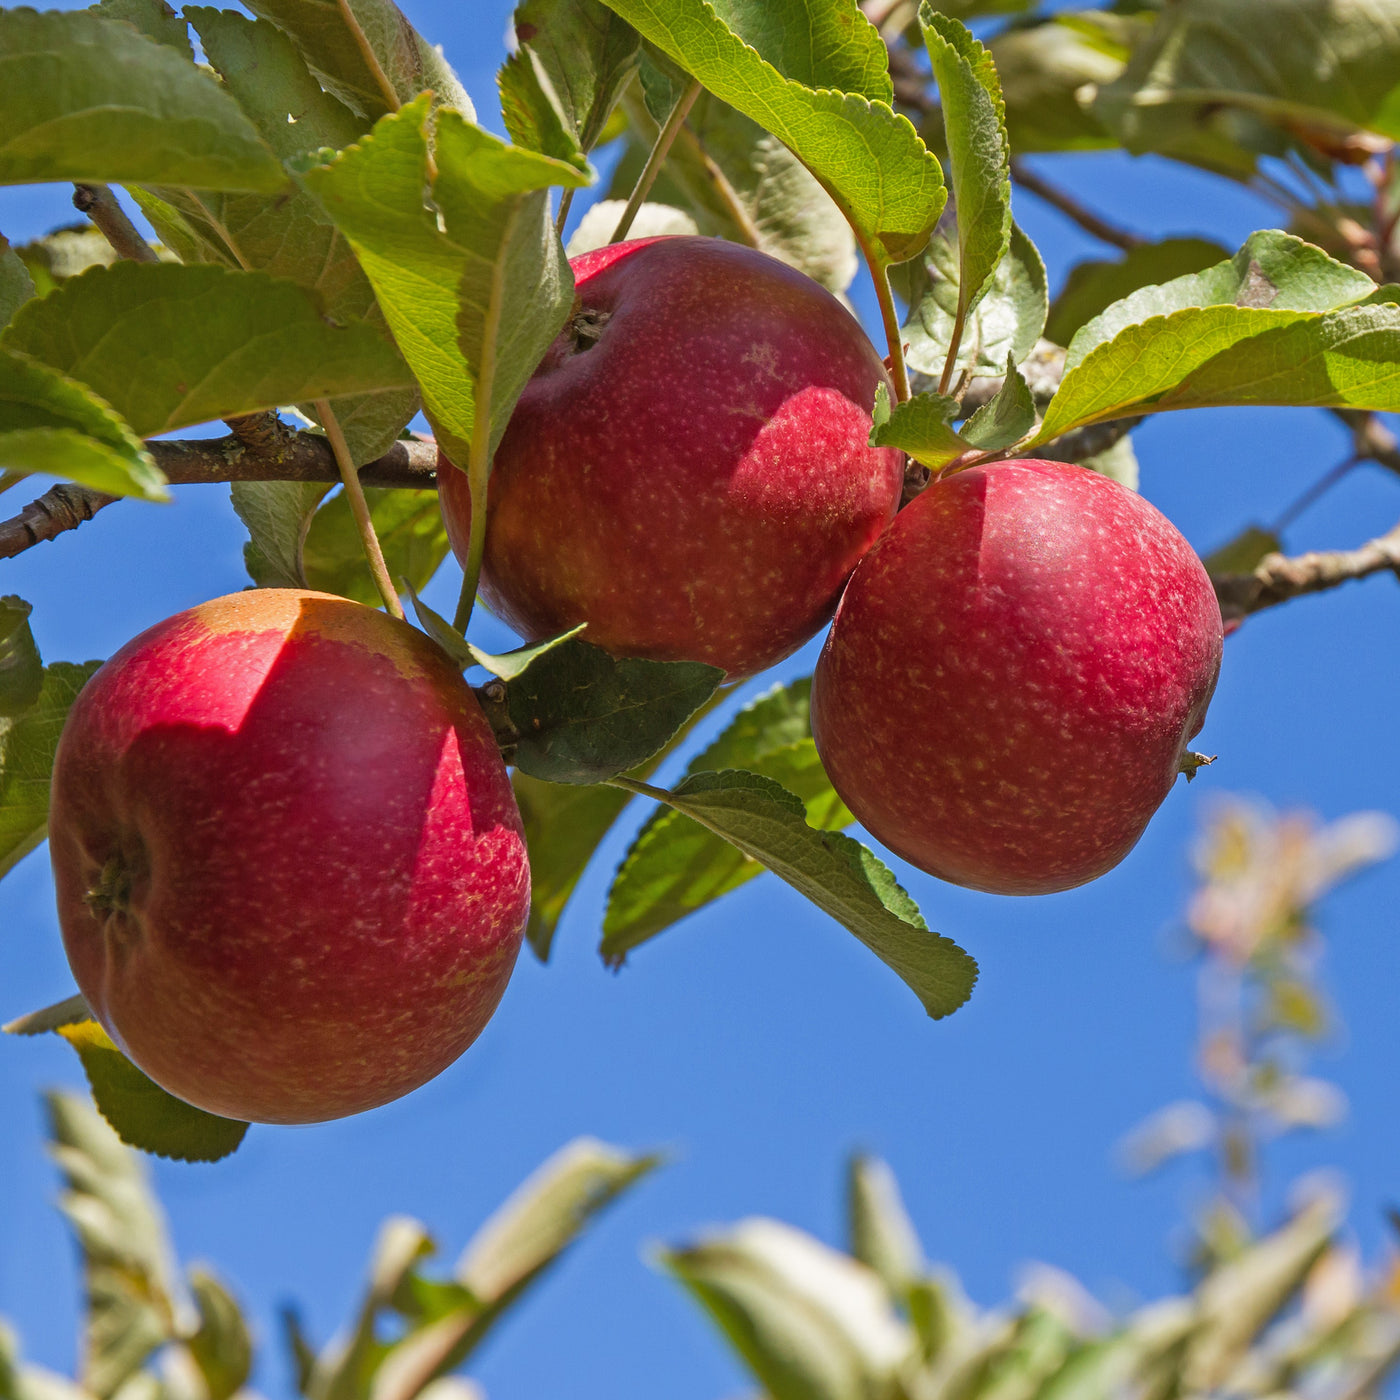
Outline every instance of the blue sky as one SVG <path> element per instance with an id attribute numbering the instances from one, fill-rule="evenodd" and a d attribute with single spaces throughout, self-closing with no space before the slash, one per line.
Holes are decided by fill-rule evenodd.
<path id="1" fill-rule="evenodd" d="M 571 1136 L 588 1132 L 629 1147 L 668 1147 L 673 1162 L 612 1213 L 499 1332 L 472 1367 L 494 1400 L 657 1394 L 693 1400 L 738 1392 L 744 1381 L 691 1305 L 645 1262 L 645 1246 L 751 1213 L 774 1214 L 836 1241 L 842 1161 L 857 1146 L 890 1158 L 932 1257 L 951 1263 L 982 1303 L 1006 1296 L 1020 1263 L 1037 1258 L 1072 1271 L 1113 1306 L 1178 1284 L 1168 1239 L 1204 1183 L 1187 1164 L 1143 1184 L 1121 1178 L 1111 1146 L 1148 1111 L 1190 1091 L 1195 974 L 1170 951 L 1189 883 L 1186 847 L 1213 794 L 1238 791 L 1336 816 L 1365 807 L 1400 812 L 1400 745 L 1395 736 L 1400 592 L 1384 577 L 1259 616 L 1227 643 L 1223 677 L 1200 744 L 1221 761 L 1172 794 L 1133 856 L 1092 887 L 1044 899 L 1006 900 L 951 888 L 907 867 L 898 871 L 931 922 L 980 959 L 982 980 L 968 1008 L 942 1024 L 925 1020 L 911 995 L 848 935 L 767 876 L 640 950 L 616 976 L 596 956 L 602 895 L 626 834 L 616 835 L 577 895 L 548 968 L 525 955 L 497 1018 L 461 1062 L 422 1091 L 372 1114 L 310 1129 L 254 1128 L 237 1156 L 215 1166 L 154 1165 L 181 1255 L 212 1260 L 251 1310 L 264 1347 L 257 1385 L 274 1397 L 291 1389 L 276 1340 L 276 1305 L 295 1297 L 319 1341 L 348 1315 L 376 1224 L 390 1212 L 417 1215 L 434 1230 L 448 1259 L 525 1173 Z M 122 503 L 65 538 L 0 564 L 0 591 L 29 599 L 47 660 L 99 658 L 163 615 L 242 586 L 241 529 L 219 487 L 190 487 L 169 508 Z M 1268 1203 L 1276 1209 L 1297 1172 L 1335 1164 L 1352 1184 L 1354 1228 L 1372 1254 L 1383 1237 L 1380 1209 L 1400 1194 L 1400 1123 L 1393 1084 L 1400 1048 L 1395 940 L 1400 865 L 1392 862 L 1328 902 L 1326 979 L 1347 1028 L 1319 1065 L 1349 1094 L 1352 1114 L 1339 1133 L 1281 1144 L 1269 1158 Z M 1166 416 L 1136 434 L 1145 492 L 1203 552 L 1280 510 L 1347 452 L 1342 428 L 1321 412 L 1220 411 Z M 0 1044 L 0 1312 L 18 1326 L 29 1357 L 62 1370 L 72 1365 L 77 1280 L 42 1143 L 39 1088 L 82 1081 L 71 1054 L 52 1038 Z M 1233 247 L 1277 215 L 1247 193 L 1157 162 L 1084 155 L 1040 165 L 1098 207 L 1144 232 L 1208 234 Z M 45 853 L 37 852 L 0 885 L 0 1017 L 64 997 L 72 987 L 58 939 Z M 509 6 L 497 0 L 457 6 L 420 0 L 407 13 L 455 64 L 488 122 Z M 1400 505 L 1400 480 L 1363 466 L 1305 515 L 1287 536 L 1291 550 L 1354 545 L 1390 527 Z M 72 219 L 64 187 L 0 190 L 0 230 L 17 242 Z M 1104 251 L 1028 195 L 1015 208 L 1059 283 L 1073 260 Z M 458 580 L 447 566 L 427 599 L 449 611 Z M 814 646 L 749 691 L 811 668 Z M 879 326 L 868 298 L 856 298 L 868 326 Z"/>

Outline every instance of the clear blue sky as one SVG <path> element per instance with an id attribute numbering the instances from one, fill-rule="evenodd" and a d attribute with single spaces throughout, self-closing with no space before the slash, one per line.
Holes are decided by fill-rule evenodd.
<path id="1" fill-rule="evenodd" d="M 539 1160 L 579 1132 L 675 1153 L 673 1163 L 609 1216 L 482 1351 L 473 1369 L 494 1400 L 643 1396 L 701 1400 L 742 1390 L 744 1382 L 691 1304 L 644 1262 L 644 1245 L 752 1213 L 770 1213 L 837 1240 L 842 1160 L 857 1145 L 891 1159 L 931 1254 L 953 1264 L 982 1303 L 1005 1297 L 1019 1263 L 1036 1258 L 1073 1271 L 1110 1303 L 1161 1293 L 1179 1281 L 1166 1242 L 1202 1183 L 1186 1166 L 1139 1185 L 1117 1175 L 1110 1148 L 1146 1112 L 1192 1089 L 1193 973 L 1167 953 L 1189 886 L 1185 848 L 1212 793 L 1238 790 L 1337 816 L 1362 807 L 1400 811 L 1400 745 L 1395 732 L 1400 590 L 1385 577 L 1262 615 L 1227 643 L 1224 675 L 1200 744 L 1221 760 L 1171 796 L 1138 849 L 1117 871 L 1082 891 L 1025 902 L 972 894 L 899 869 L 930 921 L 979 957 L 983 978 L 967 1009 L 935 1025 L 887 970 L 818 912 L 767 876 L 639 951 L 618 976 L 595 956 L 608 858 L 582 886 L 546 969 L 526 954 L 499 1013 L 475 1048 L 427 1088 L 376 1113 L 306 1130 L 254 1128 L 237 1156 L 216 1166 L 154 1165 L 181 1255 L 212 1260 L 250 1308 L 264 1345 L 257 1386 L 275 1397 L 291 1390 L 277 1342 L 276 1305 L 297 1298 L 318 1341 L 346 1318 L 377 1223 L 394 1211 L 426 1220 L 450 1260 L 476 1225 Z M 239 527 L 220 488 L 187 487 L 171 508 L 122 503 L 78 531 L 0 565 L 0 591 L 27 597 L 47 660 L 99 658 L 166 614 L 245 585 Z M 1400 1124 L 1393 1082 L 1400 1046 L 1395 940 L 1400 864 L 1387 865 L 1329 902 L 1327 980 L 1349 1029 L 1320 1065 L 1351 1097 L 1352 1115 L 1342 1132 L 1285 1145 L 1271 1156 L 1270 1201 L 1299 1170 L 1335 1163 L 1353 1184 L 1355 1228 L 1371 1253 L 1382 1240 L 1381 1206 L 1400 1195 Z M 1203 551 L 1278 511 L 1346 452 L 1343 431 L 1324 413 L 1205 412 L 1165 417 L 1136 434 L 1145 492 Z M 69 1051 L 48 1038 L 0 1045 L 0 1310 L 17 1325 L 30 1357 L 61 1370 L 72 1365 L 76 1279 L 41 1138 L 40 1087 L 82 1082 Z M 1045 164 L 1068 187 L 1142 231 L 1208 234 L 1232 246 L 1277 217 L 1246 194 L 1158 162 L 1081 156 Z M 9 1018 L 69 993 L 43 851 L 0 884 L 0 1017 Z M 503 0 L 417 0 L 407 12 L 456 65 L 487 122 L 495 123 L 494 76 L 510 6 Z M 1400 507 L 1400 480 L 1364 467 L 1306 515 L 1287 538 L 1291 548 L 1351 546 L 1391 526 Z M 0 230 L 17 242 L 72 218 L 65 187 L 0 190 Z M 1073 260 L 1102 251 L 1030 196 L 1015 210 L 1060 282 Z M 457 578 L 449 565 L 428 599 L 448 609 Z M 811 647 L 778 673 L 799 676 L 814 660 Z"/>

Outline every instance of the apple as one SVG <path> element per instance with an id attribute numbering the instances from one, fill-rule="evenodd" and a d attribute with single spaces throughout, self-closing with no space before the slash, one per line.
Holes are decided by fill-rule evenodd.
<path id="1" fill-rule="evenodd" d="M 403 1095 L 449 1066 L 483 1029 L 503 994 L 517 956 L 529 904 L 529 869 L 518 810 L 491 730 L 467 684 L 433 643 L 404 623 L 341 597 L 281 588 L 237 593 L 182 612 L 145 631 L 117 652 L 80 692 L 59 742 L 52 783 L 50 841 L 63 940 L 76 981 L 98 1021 L 138 1067 L 169 1092 L 217 1115 L 273 1123 L 305 1123 L 360 1112 Z"/>
<path id="2" fill-rule="evenodd" d="M 1222 659 L 1222 618 L 1210 581 L 1196 554 L 1167 519 L 1137 494 L 1083 467 L 1022 459 L 967 469 L 936 482 L 909 504 L 857 568 L 844 594 L 815 672 L 810 712 L 816 745 L 836 790 L 870 834 L 917 867 L 956 884 L 1001 894 L 1039 894 L 1075 887 L 1108 871 L 1130 851 L 1185 766 L 1187 743 L 1201 728 Z"/>
<path id="3" fill-rule="evenodd" d="M 896 512 L 903 483 L 903 454 L 868 446 L 876 387 L 889 381 L 883 363 L 856 320 L 829 292 L 799 272 L 758 251 L 707 237 L 640 238 L 575 257 L 576 307 L 519 400 L 494 458 L 481 589 L 488 605 L 530 641 L 587 622 L 587 639 L 619 655 L 713 663 L 735 680 L 756 673 L 795 650 L 827 621 L 847 576 Z M 438 480 L 449 537 L 464 562 L 471 512 L 466 478 L 442 459 Z"/>

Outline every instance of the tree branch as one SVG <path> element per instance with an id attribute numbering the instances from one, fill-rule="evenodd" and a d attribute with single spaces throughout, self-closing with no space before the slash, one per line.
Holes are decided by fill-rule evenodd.
<path id="1" fill-rule="evenodd" d="M 256 449 L 233 435 L 215 439 L 151 441 L 145 445 L 170 482 L 177 485 L 283 480 L 339 482 L 340 476 L 328 442 L 318 434 L 289 432 L 285 438 Z M 8 558 L 74 528 L 120 498 L 70 483 L 59 483 L 8 520 L 0 522 L 0 559 Z M 383 456 L 359 469 L 360 480 L 365 486 L 428 489 L 436 488 L 437 445 L 432 441 L 399 440 Z"/>
<path id="2" fill-rule="evenodd" d="M 1385 534 L 1353 550 L 1314 552 L 1292 558 L 1278 553 L 1269 554 L 1252 573 L 1216 576 L 1212 579 L 1227 623 L 1305 595 L 1323 591 L 1385 571 L 1400 573 L 1400 523 Z"/>
<path id="3" fill-rule="evenodd" d="M 73 206 L 92 221 L 121 258 L 141 262 L 155 262 L 160 259 L 123 210 L 107 185 L 75 183 L 72 199 Z"/>
<path id="4" fill-rule="evenodd" d="M 1144 244 L 1147 240 L 1140 236 L 1109 222 L 1079 202 L 1066 191 L 1039 176 L 1020 160 L 1012 158 L 1011 171 L 1013 179 L 1027 190 L 1065 215 L 1092 237 L 1126 252 Z"/>

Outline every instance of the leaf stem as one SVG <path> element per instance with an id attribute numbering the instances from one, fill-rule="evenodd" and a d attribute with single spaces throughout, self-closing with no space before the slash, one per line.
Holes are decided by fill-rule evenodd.
<path id="1" fill-rule="evenodd" d="M 692 79 L 676 103 L 660 131 L 609 242 L 617 243 L 625 239 L 640 208 L 651 188 L 676 136 L 702 89 L 699 80 Z"/>
<path id="2" fill-rule="evenodd" d="M 343 20 L 381 92 L 386 104 L 391 112 L 398 112 L 402 105 L 399 97 L 350 5 L 349 0 L 338 0 L 338 7 Z"/>
<path id="3" fill-rule="evenodd" d="M 573 187 L 568 187 L 562 190 L 559 208 L 555 221 L 555 230 L 557 235 L 562 238 L 575 191 Z"/>
<path id="4" fill-rule="evenodd" d="M 860 234 L 856 232 L 856 240 L 869 269 L 881 314 L 884 331 L 889 351 L 888 362 L 894 386 L 896 403 L 907 401 L 912 395 L 903 353 L 902 334 L 889 280 L 887 264 L 875 257 L 872 250 Z"/>
<path id="5" fill-rule="evenodd" d="M 403 608 L 394 588 L 358 474 L 341 427 L 328 401 L 321 399 L 313 402 L 335 457 L 340 476 L 352 511 L 372 577 L 389 614 L 401 620 L 405 618 Z"/>
<path id="6" fill-rule="evenodd" d="M 967 308 L 965 300 L 960 296 L 958 309 L 953 326 L 948 349 L 939 383 L 938 392 L 941 396 L 947 394 L 952 378 L 966 323 Z"/>

